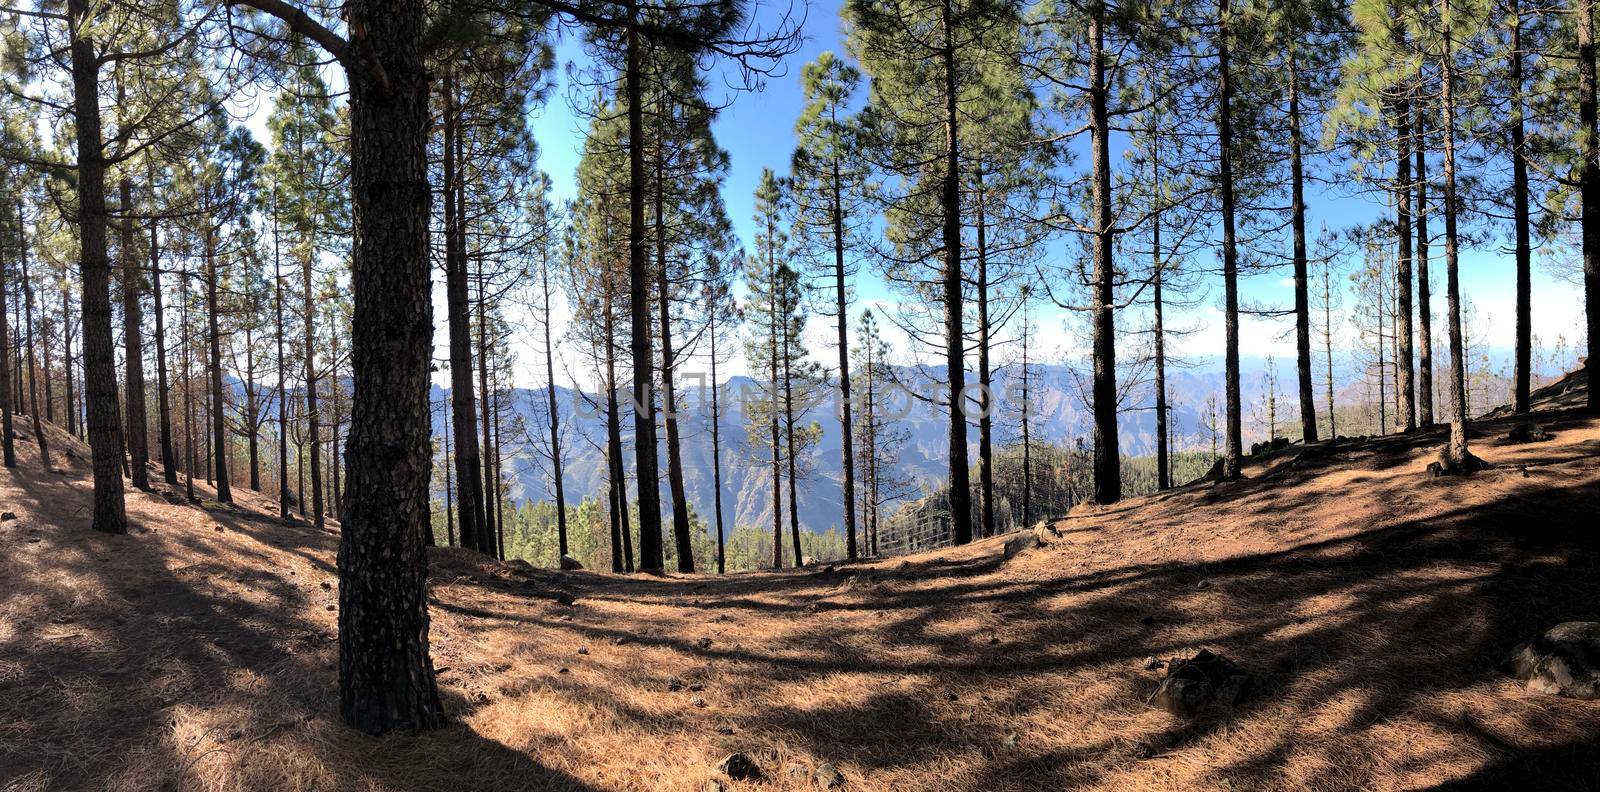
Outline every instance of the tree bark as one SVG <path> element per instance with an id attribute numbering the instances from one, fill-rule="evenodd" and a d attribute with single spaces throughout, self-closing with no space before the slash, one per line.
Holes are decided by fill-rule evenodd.
<path id="1" fill-rule="evenodd" d="M 1396 289 L 1396 364 L 1398 397 L 1402 428 L 1408 432 L 1416 429 L 1416 389 L 1413 364 L 1414 355 L 1412 318 L 1413 312 L 1413 272 L 1411 183 L 1410 152 L 1412 135 L 1410 103 L 1403 98 L 1395 102 L 1394 110 L 1396 121 L 1396 239 L 1398 246 L 1395 277 Z M 1404 33 L 1396 26 L 1394 36 L 1399 44 L 1404 44 Z M 1422 223 L 1419 205 L 1417 223 Z"/>
<path id="2" fill-rule="evenodd" d="M 109 291 L 110 267 L 106 238 L 108 214 L 105 197 L 105 167 L 99 103 L 99 62 L 94 43 L 80 34 L 91 28 L 88 0 L 67 0 L 67 8 L 78 160 L 77 177 L 81 262 L 85 397 L 93 468 L 94 506 L 91 527 L 97 531 L 119 534 L 127 531 L 122 474 L 123 442 L 116 395 L 116 377 L 111 324 L 112 315 Z"/>
<path id="3" fill-rule="evenodd" d="M 350 29 L 365 31 L 364 42 L 387 74 L 387 90 L 365 70 L 352 70 L 350 81 L 351 189 L 354 226 L 352 255 L 354 400 L 347 449 L 349 498 L 338 558 L 340 577 L 340 706 L 346 723 L 370 734 L 435 727 L 443 721 L 429 650 L 424 533 L 429 530 L 428 480 L 431 467 L 428 390 L 433 333 L 428 245 L 430 191 L 427 178 L 428 85 L 422 50 L 425 14 L 421 0 L 351 0 L 344 5 Z"/>
<path id="4" fill-rule="evenodd" d="M 1600 331 L 1600 112 L 1597 108 L 1597 93 L 1595 69 L 1596 49 L 1592 0 L 1577 0 L 1578 87 L 1579 93 L 1579 122 L 1582 144 L 1582 162 L 1580 179 L 1582 252 L 1588 347 L 1585 366 L 1587 381 L 1591 384 L 1587 391 L 1587 407 L 1592 412 L 1600 412 L 1600 388 L 1592 384 L 1600 381 L 1600 355 L 1595 354 Z"/>
<path id="5" fill-rule="evenodd" d="M 550 434 L 553 484 L 556 503 L 559 553 L 567 556 L 569 549 L 560 436 L 560 423 L 554 378 L 551 308 L 551 289 L 549 279 L 550 264 L 547 250 L 540 254 L 545 257 L 540 271 L 543 296 L 544 320 L 543 324 L 547 381 L 547 402 L 550 415 Z"/>
<path id="6" fill-rule="evenodd" d="M 662 401 L 662 414 L 666 432 L 668 473 L 677 566 L 679 572 L 694 573 L 694 562 L 680 449 L 678 424 L 676 416 L 675 363 L 672 341 L 669 284 L 664 217 L 664 177 L 665 141 L 660 141 L 655 162 L 655 184 L 654 219 L 656 254 L 656 274 L 661 353 Z"/>
<path id="7" fill-rule="evenodd" d="M 10 343 L 10 323 L 7 314 L 8 289 L 5 263 L 0 259 L 0 464 L 7 468 L 16 468 L 13 415 L 14 411 L 11 364 L 9 357 Z"/>
<path id="8" fill-rule="evenodd" d="M 635 433 L 636 483 L 640 530 L 640 570 L 659 573 L 664 567 L 664 550 L 662 533 L 656 432 L 652 393 L 653 355 L 650 327 L 649 270 L 645 239 L 645 218 L 644 131 L 642 117 L 642 42 L 637 27 L 640 11 L 637 2 L 630 0 L 628 7 L 629 28 L 626 37 L 625 85 L 628 120 L 629 191 L 629 263 L 630 329 Z"/>
<path id="9" fill-rule="evenodd" d="M 985 190 L 981 167 L 977 176 L 976 214 L 976 247 L 977 271 L 976 298 L 978 314 L 978 373 L 980 386 L 979 445 L 980 530 L 984 537 L 996 535 L 994 507 L 992 372 L 990 362 L 992 335 L 989 311 L 989 293 Z"/>
<path id="10" fill-rule="evenodd" d="M 1223 266 L 1225 313 L 1225 377 L 1226 425 L 1222 477 L 1228 479 L 1240 478 L 1242 458 L 1242 414 L 1239 353 L 1238 260 L 1235 225 L 1235 202 L 1232 165 L 1232 91 L 1229 50 L 1229 0 L 1219 0 L 1218 64 L 1219 94 L 1219 172 L 1223 229 Z"/>
<path id="11" fill-rule="evenodd" d="M 1531 242 L 1529 185 L 1525 136 L 1524 79 L 1524 65 L 1521 40 L 1522 20 L 1518 0 L 1510 0 L 1511 47 L 1509 67 L 1509 78 L 1512 84 L 1511 153 L 1513 169 L 1513 219 L 1515 243 L 1516 285 L 1516 346 L 1513 397 L 1513 409 L 1517 414 L 1530 411 L 1532 334 L 1531 329 Z"/>
<path id="12" fill-rule="evenodd" d="M 316 311 L 313 289 L 313 255 L 309 252 L 301 261 L 302 289 L 302 313 L 304 353 L 303 365 L 307 413 L 306 418 L 309 449 L 309 468 L 313 525 L 319 530 L 325 529 L 325 511 L 323 493 L 323 475 L 321 459 L 320 414 L 318 393 L 320 382 L 316 364 L 316 345 L 315 325 Z"/>
<path id="13" fill-rule="evenodd" d="M 444 79 L 443 212 L 445 224 L 445 263 L 446 297 L 451 383 L 451 403 L 455 450 L 456 509 L 462 546 L 483 554 L 491 554 L 477 425 L 475 388 L 473 382 L 470 316 L 462 208 L 458 206 L 456 183 L 460 179 L 458 133 L 459 116 L 456 106 L 456 85 L 452 74 Z"/>
<path id="14" fill-rule="evenodd" d="M 151 274 L 153 281 L 152 295 L 154 311 L 157 378 L 158 422 L 158 438 L 164 481 L 171 486 L 177 486 L 177 462 L 173 438 L 164 308 L 160 266 L 158 221 L 152 218 L 150 227 L 151 241 Z"/>
<path id="15" fill-rule="evenodd" d="M 834 248 L 834 278 L 838 352 L 842 466 L 843 476 L 843 500 L 845 507 L 847 558 L 852 561 L 858 558 L 857 529 L 855 514 L 855 493 L 854 444 L 848 340 L 848 318 L 841 176 L 839 163 L 836 156 L 832 162 L 830 187 L 831 203 L 831 220 Z M 721 569 L 720 506 L 719 508 L 719 573 Z M 713 371 L 713 386 L 717 383 Z"/>
<path id="16" fill-rule="evenodd" d="M 215 497 L 219 503 L 232 503 L 228 461 L 224 395 L 222 377 L 219 315 L 220 309 L 215 232 L 208 219 L 205 231 L 205 261 L 209 359 L 208 364 L 210 379 L 210 413 L 213 468 L 215 472 Z"/>
<path id="17" fill-rule="evenodd" d="M 973 538 L 964 401 L 965 382 L 962 279 L 961 274 L 960 158 L 959 149 L 957 74 L 951 0 L 941 0 L 940 11 L 943 42 L 942 50 L 945 151 L 942 198 L 943 291 L 947 377 L 950 392 L 948 438 L 949 468 L 949 501 L 953 542 L 958 545 L 970 542 Z"/>
<path id="18" fill-rule="evenodd" d="M 119 255 L 123 303 L 124 352 L 126 396 L 124 400 L 132 487 L 141 490 L 150 490 L 148 463 L 149 458 L 143 351 L 143 322 L 142 305 L 143 277 L 139 271 L 134 242 L 136 234 L 132 214 L 131 182 L 124 174 L 119 185 L 121 207 L 124 214 L 119 229 Z"/>
<path id="19" fill-rule="evenodd" d="M 1318 433 L 1311 367 L 1310 313 L 1308 284 L 1309 266 L 1307 250 L 1306 207 L 1304 196 L 1304 170 L 1302 158 L 1303 138 L 1299 100 L 1299 74 L 1294 45 L 1289 45 L 1288 81 L 1289 89 L 1290 158 L 1292 189 L 1293 272 L 1296 330 L 1297 380 L 1303 443 L 1318 441 Z"/>
<path id="20" fill-rule="evenodd" d="M 1422 428 L 1431 428 L 1434 424 L 1434 371 L 1431 318 L 1431 277 L 1429 265 L 1430 238 L 1427 221 L 1427 176 L 1425 147 L 1426 141 L 1420 105 L 1417 111 L 1415 127 L 1415 160 L 1416 200 L 1414 211 L 1416 238 L 1415 258 L 1417 324 L 1418 374 L 1416 387 L 1419 424 Z"/>
<path id="21" fill-rule="evenodd" d="M 1092 230 L 1093 286 L 1093 372 L 1092 395 L 1094 419 L 1094 498 L 1097 503 L 1107 504 L 1119 501 L 1122 495 L 1118 430 L 1114 302 L 1115 294 L 1111 205 L 1109 101 L 1105 70 L 1103 6 L 1098 5 L 1089 23 L 1090 57 L 1090 121 L 1092 169 L 1091 198 L 1094 226 Z"/>
<path id="22" fill-rule="evenodd" d="M 1443 461 L 1457 472 L 1472 472 L 1479 465 L 1468 450 L 1467 423 L 1467 402 L 1458 269 L 1458 235 L 1457 226 L 1458 204 L 1455 168 L 1455 139 L 1454 74 L 1451 35 L 1452 19 L 1450 0 L 1440 0 L 1442 35 L 1442 55 L 1440 62 L 1443 165 L 1447 314 L 1451 362 L 1450 385 L 1452 408 L 1450 436 Z"/>

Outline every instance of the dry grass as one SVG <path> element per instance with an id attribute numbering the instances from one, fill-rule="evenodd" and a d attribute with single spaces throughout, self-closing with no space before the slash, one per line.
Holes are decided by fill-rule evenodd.
<path id="1" fill-rule="evenodd" d="M 729 751 L 759 751 L 770 781 L 751 788 L 811 789 L 810 768 L 833 762 L 855 790 L 1600 788 L 1600 705 L 1533 695 L 1493 671 L 1501 654 L 1519 639 L 1561 620 L 1600 618 L 1595 519 L 1600 487 L 1600 422 L 1558 412 L 1545 419 L 1556 440 L 1518 447 L 1498 442 L 1508 423 L 1484 424 L 1475 451 L 1500 467 L 1465 480 L 1427 480 L 1422 473 L 1442 435 L 1333 444 L 1252 461 L 1246 482 L 1206 485 L 1068 516 L 1050 546 L 1002 563 L 997 539 L 950 551 L 818 571 L 656 579 L 533 571 L 440 550 L 433 562 L 433 653 L 453 725 L 439 732 L 375 740 L 344 730 L 334 718 L 334 534 L 276 522 L 271 501 L 244 492 L 238 513 L 171 504 L 156 494 L 130 493 L 131 536 L 89 533 L 86 448 L 63 474 L 41 473 L 26 442 L 20 471 L 0 471 L 0 507 L 21 514 L 0 528 L 0 790 L 700 790 Z M 1142 662 L 1205 645 L 1262 674 L 1262 692 L 1226 719 L 1186 723 L 1144 706 L 1158 679 Z"/>

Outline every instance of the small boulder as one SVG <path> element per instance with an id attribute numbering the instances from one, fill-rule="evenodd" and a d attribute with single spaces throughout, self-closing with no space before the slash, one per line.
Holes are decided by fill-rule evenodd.
<path id="1" fill-rule="evenodd" d="M 1506 441 L 1513 443 L 1526 443 L 1547 441 L 1553 439 L 1553 435 L 1546 431 L 1536 423 L 1526 422 L 1515 425 L 1506 436 Z"/>
<path id="2" fill-rule="evenodd" d="M 1567 622 L 1558 625 L 1514 648 L 1502 665 L 1502 670 L 1519 679 L 1525 680 L 1529 691 L 1586 700 L 1600 699 L 1600 622 Z"/>
<path id="3" fill-rule="evenodd" d="M 576 571 L 584 569 L 584 566 L 575 558 L 570 555 L 562 554 L 559 560 L 560 569 L 563 571 Z"/>
<path id="4" fill-rule="evenodd" d="M 738 781 L 757 781 L 763 778 L 763 773 L 759 765 L 748 753 L 736 752 L 727 756 L 717 765 L 717 769 L 729 778 Z"/>
<path id="5" fill-rule="evenodd" d="M 1002 549 L 1002 559 L 1007 561 L 1027 550 L 1039 547 L 1041 543 L 1039 536 L 1031 531 L 1018 533 L 1006 539 Z"/>
<path id="6" fill-rule="evenodd" d="M 576 600 L 573 594 L 563 592 L 557 592 L 554 596 L 555 601 L 564 606 L 570 607 L 574 605 Z"/>
<path id="7" fill-rule="evenodd" d="M 16 513 L 9 511 L 0 512 L 0 522 L 6 522 L 18 519 Z"/>
<path id="8" fill-rule="evenodd" d="M 1152 704 L 1179 717 L 1190 718 L 1212 709 L 1231 709 L 1248 693 L 1254 679 L 1251 674 L 1227 658 L 1213 653 L 1206 649 L 1202 649 L 1192 657 L 1175 659 L 1169 662 L 1167 674 L 1152 698 Z"/>

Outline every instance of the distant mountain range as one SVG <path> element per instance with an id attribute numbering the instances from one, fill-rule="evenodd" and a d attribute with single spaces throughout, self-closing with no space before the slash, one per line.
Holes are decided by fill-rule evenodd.
<path id="1" fill-rule="evenodd" d="M 754 380 L 737 376 L 723 384 L 721 427 L 724 517 L 728 528 L 771 524 L 770 469 L 764 464 L 759 433 L 752 448 L 738 394 L 747 389 L 758 394 Z M 557 403 L 563 429 L 564 485 L 569 500 L 603 495 L 606 483 L 604 417 L 590 406 L 597 396 L 558 386 Z M 801 480 L 798 517 L 804 528 L 818 533 L 842 525 L 842 468 L 840 428 L 832 399 L 813 405 L 804 418 L 821 426 L 821 438 L 809 457 L 810 474 Z M 1091 438 L 1092 418 L 1081 395 L 1076 372 L 1063 365 L 1035 366 L 1032 436 L 1038 442 L 1066 445 Z M 679 417 L 686 494 L 693 508 L 710 522 L 713 488 L 709 388 L 691 381 L 678 384 L 686 405 Z M 933 486 L 947 475 L 946 448 L 947 419 L 945 409 L 902 395 L 896 399 L 904 415 L 896 424 L 909 436 L 900 454 L 899 472 L 913 482 Z M 1180 448 L 1210 448 L 1210 431 L 1206 427 L 1206 400 L 1215 393 L 1220 413 L 1223 376 L 1218 369 L 1190 368 L 1168 372 L 1173 424 Z M 505 466 L 513 500 L 548 500 L 553 497 L 541 438 L 531 443 L 523 431 L 505 432 Z M 1125 390 L 1118 430 L 1123 456 L 1153 456 L 1156 445 L 1153 387 L 1144 381 Z M 1018 442 L 1019 369 L 1009 368 L 996 379 L 995 443 L 1002 446 Z M 515 389 L 513 412 L 526 426 L 526 432 L 548 436 L 545 389 Z M 1241 387 L 1249 425 L 1263 391 L 1263 362 L 1251 360 L 1242 366 Z M 1286 425 L 1292 416 L 1293 371 L 1279 366 L 1279 421 Z M 898 368 L 897 379 L 924 393 L 933 369 Z M 623 405 L 627 472 L 633 476 L 634 462 L 630 442 L 632 419 Z M 442 437 L 449 414 L 443 409 L 435 411 L 434 434 Z M 969 426 L 970 461 L 976 465 L 978 430 Z M 448 404 L 449 391 L 435 386 L 432 396 L 436 404 Z M 665 446 L 663 442 L 660 467 L 664 482 L 666 473 Z"/>

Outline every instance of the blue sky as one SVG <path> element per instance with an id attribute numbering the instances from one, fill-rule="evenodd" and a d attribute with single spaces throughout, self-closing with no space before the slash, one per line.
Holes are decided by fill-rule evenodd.
<path id="1" fill-rule="evenodd" d="M 742 240 L 751 240 L 752 195 L 764 166 L 784 173 L 794 144 L 794 123 L 803 106 L 798 77 L 801 65 L 827 50 L 843 53 L 837 0 L 821 0 L 793 11 L 805 16 L 803 44 L 758 91 L 735 93 L 713 128 L 718 140 L 731 155 L 731 169 L 723 190 L 728 212 Z M 557 55 L 561 73 L 549 102 L 533 114 L 532 124 L 541 148 L 542 167 L 551 174 L 559 197 L 571 196 L 586 122 L 573 112 L 573 86 L 565 76 L 568 62 L 587 68 L 588 61 L 576 36 L 569 33 L 558 42 Z M 1476 309 L 1475 331 L 1492 337 L 1491 346 L 1508 346 L 1512 335 L 1514 285 L 1511 258 L 1502 240 L 1492 240 L 1483 248 L 1462 250 L 1461 266 L 1463 290 Z M 1549 346 L 1562 334 L 1570 345 L 1581 342 L 1582 306 L 1579 293 L 1537 263 L 1534 281 L 1534 332 Z M 1377 196 L 1362 193 L 1349 179 L 1333 179 L 1334 184 L 1308 186 L 1309 225 L 1313 235 L 1323 226 L 1338 228 L 1369 221 L 1388 210 Z M 1199 332 L 1180 342 L 1179 352 L 1198 358 L 1221 354 L 1222 330 L 1217 304 L 1221 284 L 1212 282 L 1206 301 L 1174 322 L 1199 326 Z M 1289 322 L 1245 317 L 1241 347 L 1246 357 L 1276 356 L 1285 361 L 1293 359 Z M 1075 358 L 1083 353 L 1079 317 L 1066 311 L 1044 310 L 1037 315 L 1046 357 Z M 1264 303 L 1291 304 L 1293 291 L 1285 272 L 1275 272 L 1244 279 L 1243 299 Z M 862 305 L 891 303 L 900 298 L 886 289 L 869 265 L 862 267 L 855 286 Z M 1435 334 L 1443 356 L 1444 312 L 1442 250 L 1435 248 Z M 758 20 L 770 23 L 785 7 L 764 2 L 758 6 Z M 903 341 L 898 345 L 906 363 L 914 359 L 912 347 Z M 1120 321 L 1130 324 L 1143 321 L 1136 311 L 1128 311 Z M 813 329 L 819 340 L 826 334 L 820 320 Z M 1202 252 L 1204 266 L 1214 266 L 1211 253 Z M 1342 329 L 1347 344 L 1353 333 L 1347 325 Z M 529 381 L 543 379 L 530 372 Z"/>

